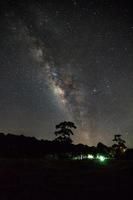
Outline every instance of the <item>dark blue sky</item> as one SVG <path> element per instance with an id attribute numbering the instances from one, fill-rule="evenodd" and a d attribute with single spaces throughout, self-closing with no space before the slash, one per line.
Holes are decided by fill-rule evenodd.
<path id="1" fill-rule="evenodd" d="M 0 21 L 1 26 L 0 31 L 0 130 L 4 132 L 11 132 L 17 134 L 23 134 L 45 139 L 53 139 L 55 126 L 59 122 L 65 120 L 72 120 L 78 127 L 73 141 L 93 145 L 100 141 L 106 144 L 112 144 L 112 139 L 114 134 L 121 134 L 131 148 L 133 144 L 133 60 L 133 22 L 132 9 L 130 1 L 107 1 L 103 0 L 83 1 L 64 1 L 61 3 L 58 1 L 26 1 L 3 1 L 0 6 L 1 10 Z"/>

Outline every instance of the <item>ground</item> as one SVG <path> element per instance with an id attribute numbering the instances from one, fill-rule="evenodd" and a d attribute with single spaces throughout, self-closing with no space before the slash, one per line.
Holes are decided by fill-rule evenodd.
<path id="1" fill-rule="evenodd" d="M 33 159 L 0 159 L 0 200 L 5 200 L 9 199 L 14 200 L 31 200 L 38 199 L 36 200 L 45 199 L 51 200 L 62 199 L 62 200 L 69 199 L 67 200 L 76 199 L 130 199 L 132 177 L 131 173 L 133 169 L 133 161 L 126 161 L 122 160 L 116 161 L 114 160 L 110 161 L 108 160 L 102 164 L 97 161 L 87 161 L 57 160 Z"/>

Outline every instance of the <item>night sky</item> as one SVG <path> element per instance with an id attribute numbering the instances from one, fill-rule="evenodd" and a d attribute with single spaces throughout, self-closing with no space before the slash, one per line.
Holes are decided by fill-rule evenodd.
<path id="1" fill-rule="evenodd" d="M 107 0 L 85 0 L 58 1 L 53 0 L 35 1 L 3 1 L 0 6 L 0 131 L 6 133 L 23 134 L 27 136 L 34 136 L 40 139 L 54 139 L 55 125 L 65 120 L 72 121 L 76 124 L 77 128 L 73 139 L 75 143 L 82 143 L 90 145 L 96 145 L 99 141 L 111 146 L 114 134 L 121 134 L 127 142 L 128 147 L 133 147 L 133 18 L 131 1 Z"/>

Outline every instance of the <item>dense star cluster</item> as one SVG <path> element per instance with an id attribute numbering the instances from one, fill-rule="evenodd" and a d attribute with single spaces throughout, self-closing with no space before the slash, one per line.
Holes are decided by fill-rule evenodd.
<path id="1" fill-rule="evenodd" d="M 110 145 L 114 134 L 122 134 L 128 145 L 132 147 L 133 135 L 132 137 L 133 127 L 133 19 L 131 6 L 129 1 L 122 2 L 120 1 L 93 0 L 87 1 L 74 0 L 61 2 L 49 0 L 41 1 L 3 1 L 0 6 L 1 10 L 0 21 L 1 26 L 0 35 L 0 130 L 6 132 L 12 132 L 18 134 L 30 135 L 46 139 L 53 139 L 55 125 L 62 121 L 73 121 L 77 127 L 77 133 L 73 138 L 75 142 L 93 145 L 100 141 Z"/>

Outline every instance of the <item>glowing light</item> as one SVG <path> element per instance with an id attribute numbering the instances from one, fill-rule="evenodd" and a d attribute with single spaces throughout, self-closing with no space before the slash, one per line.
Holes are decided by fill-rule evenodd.
<path id="1" fill-rule="evenodd" d="M 97 158 L 98 159 L 102 162 L 103 162 L 107 159 L 103 156 L 101 155 L 98 155 Z"/>
<path id="2" fill-rule="evenodd" d="M 90 154 L 88 154 L 88 159 L 94 159 L 94 156 Z"/>

